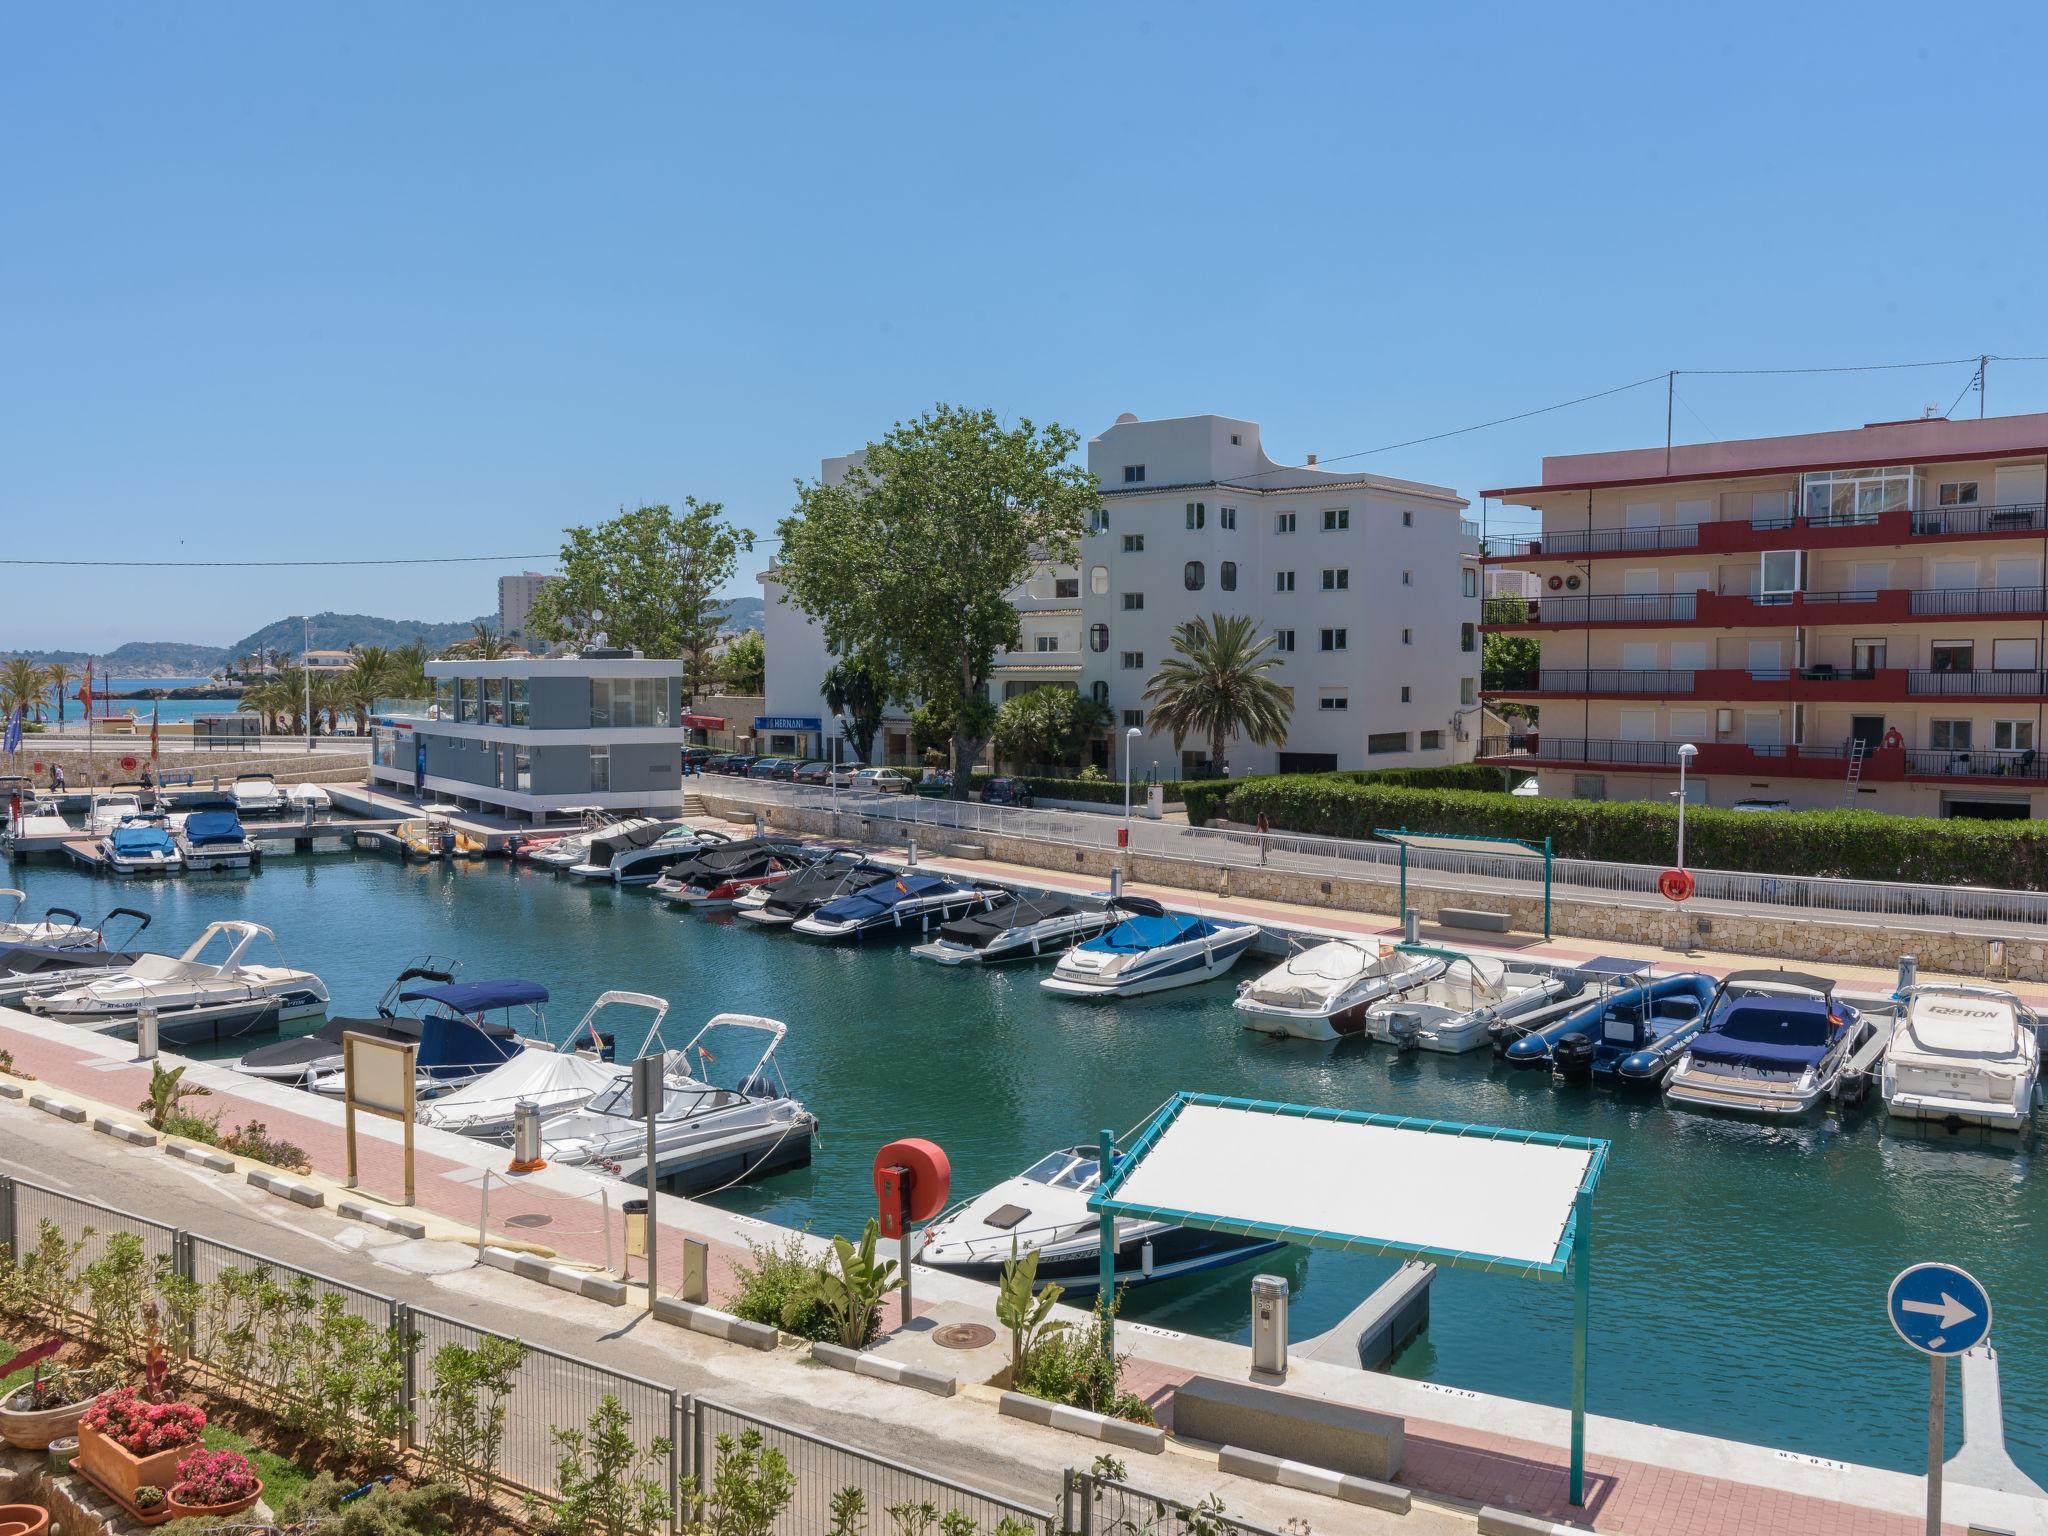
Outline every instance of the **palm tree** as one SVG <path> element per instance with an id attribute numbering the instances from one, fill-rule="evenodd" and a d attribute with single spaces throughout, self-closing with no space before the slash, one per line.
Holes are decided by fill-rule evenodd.
<path id="1" fill-rule="evenodd" d="M 1274 643 L 1270 633 L 1254 642 L 1254 621 L 1248 616 L 1215 614 L 1211 619 L 1197 618 L 1177 626 L 1173 641 L 1176 654 L 1164 660 L 1144 691 L 1152 722 L 1170 732 L 1177 752 L 1190 735 L 1207 738 L 1211 771 L 1221 771 L 1226 741 L 1240 736 L 1260 746 L 1279 746 L 1285 742 L 1293 707 L 1292 693 L 1265 674 L 1282 664 L 1278 654 L 1267 654 Z"/>
<path id="2" fill-rule="evenodd" d="M 355 718 L 359 733 L 366 734 L 378 699 L 383 696 L 394 670 L 392 653 L 383 646 L 356 647 L 350 667 L 336 679 L 344 709 Z"/>
<path id="3" fill-rule="evenodd" d="M 452 655 L 458 653 L 473 659 L 492 660 L 502 658 L 510 647 L 503 637 L 487 621 L 479 620 L 473 623 L 471 636 L 449 648 Z"/>
<path id="4" fill-rule="evenodd" d="M 312 699 L 315 722 L 324 717 L 326 734 L 333 736 L 336 732 L 340 715 L 351 708 L 346 672 L 321 671 L 314 674 L 312 680 Z"/>
<path id="5" fill-rule="evenodd" d="M 66 663 L 55 661 L 42 668 L 50 691 L 55 701 L 60 731 L 66 719 L 65 703 L 67 686 L 74 679 L 71 670 Z"/>
<path id="6" fill-rule="evenodd" d="M 410 700 L 425 699 L 432 694 L 432 684 L 425 671 L 427 656 L 425 645 L 416 640 L 389 652 L 389 672 L 383 683 L 387 696 Z"/>
<path id="7" fill-rule="evenodd" d="M 24 657 L 13 657 L 0 666 L 0 712 L 10 717 L 18 706 L 39 717 L 48 680 L 46 670 Z"/>

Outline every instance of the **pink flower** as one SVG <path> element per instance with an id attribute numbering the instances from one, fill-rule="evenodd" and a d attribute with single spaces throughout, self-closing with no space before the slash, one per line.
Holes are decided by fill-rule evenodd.
<path id="1" fill-rule="evenodd" d="M 83 1416 L 81 1422 L 136 1455 L 145 1456 L 195 1443 L 206 1425 L 206 1416 L 200 1408 L 183 1402 L 151 1403 L 142 1400 L 134 1388 L 122 1387 L 101 1395 Z"/>
<path id="2" fill-rule="evenodd" d="M 179 1504 L 194 1508 L 210 1508 L 232 1503 L 257 1493 L 259 1483 L 248 1460 L 240 1453 L 230 1450 L 198 1450 L 178 1462 L 179 1481 L 170 1491 L 172 1499 Z"/>

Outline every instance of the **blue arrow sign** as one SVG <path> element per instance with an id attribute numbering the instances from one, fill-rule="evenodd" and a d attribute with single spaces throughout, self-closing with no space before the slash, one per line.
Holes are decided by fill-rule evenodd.
<path id="1" fill-rule="evenodd" d="M 1925 1263 L 1904 1269 L 1893 1281 L 1888 1294 L 1888 1312 L 1894 1328 L 1909 1345 L 1929 1355 L 1950 1356 L 1964 1353 L 1988 1337 L 1992 1322 L 1992 1305 L 1985 1289 L 1970 1273 L 1949 1264 Z"/>

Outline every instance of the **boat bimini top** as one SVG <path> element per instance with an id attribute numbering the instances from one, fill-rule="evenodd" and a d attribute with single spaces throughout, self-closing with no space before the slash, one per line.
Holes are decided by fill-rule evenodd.
<path id="1" fill-rule="evenodd" d="M 1692 1038 L 1688 1049 L 1695 1060 L 1775 1071 L 1811 1066 L 1825 1056 L 1841 1027 L 1855 1018 L 1834 1001 L 1834 982 L 1807 974 L 1784 971 L 1733 972 L 1721 981 L 1720 1000 L 1710 1027 Z"/>

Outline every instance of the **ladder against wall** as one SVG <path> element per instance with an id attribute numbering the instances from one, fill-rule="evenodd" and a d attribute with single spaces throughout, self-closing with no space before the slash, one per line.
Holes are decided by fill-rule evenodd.
<path id="1" fill-rule="evenodd" d="M 1853 736 L 1850 741 L 1846 774 L 1844 800 L 1845 807 L 1853 808 L 1856 801 L 1867 745 L 1861 736 Z"/>

